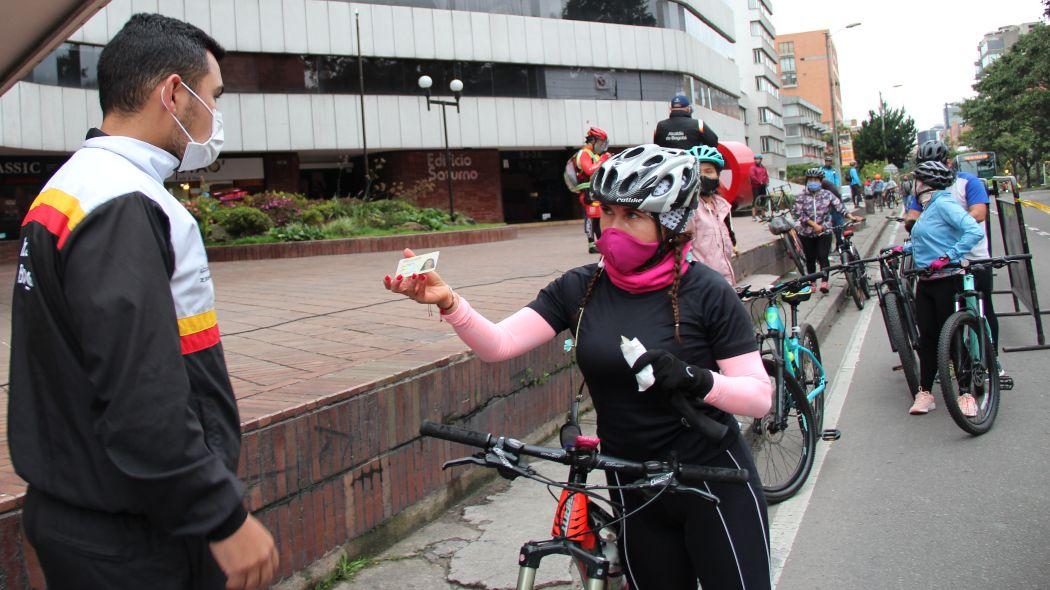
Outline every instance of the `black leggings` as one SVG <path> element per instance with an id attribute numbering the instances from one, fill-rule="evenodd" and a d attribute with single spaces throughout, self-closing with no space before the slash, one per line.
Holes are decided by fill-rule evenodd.
<path id="1" fill-rule="evenodd" d="M 961 276 L 955 275 L 939 279 L 919 281 L 916 290 L 916 307 L 917 325 L 920 336 L 919 349 L 920 371 L 920 387 L 926 391 L 931 391 L 937 371 L 937 347 L 943 325 L 954 312 L 954 295 L 962 289 Z M 913 396 L 917 392 L 911 392 Z"/>
<path id="2" fill-rule="evenodd" d="M 815 273 L 818 262 L 821 269 L 827 268 L 829 264 L 828 258 L 830 253 L 832 242 L 832 233 L 826 233 L 816 237 L 799 236 L 807 269 L 807 274 Z"/>
<path id="3" fill-rule="evenodd" d="M 706 589 L 733 590 L 767 590 L 771 588 L 769 562 L 769 533 L 767 509 L 761 486 L 750 452 L 738 434 L 733 446 L 706 464 L 714 466 L 748 469 L 752 476 L 749 485 L 706 483 L 707 489 L 722 500 L 718 506 L 698 497 L 684 494 L 665 494 L 623 523 L 620 539 L 621 559 L 631 590 L 696 590 L 698 581 Z M 626 512 L 636 509 L 647 499 L 638 491 L 612 490 L 613 497 L 625 506 Z M 610 480 L 622 484 L 630 483 L 613 474 Z"/>

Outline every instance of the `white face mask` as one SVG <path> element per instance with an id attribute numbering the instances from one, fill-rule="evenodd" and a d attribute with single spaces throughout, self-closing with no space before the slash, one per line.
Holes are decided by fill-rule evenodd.
<path id="1" fill-rule="evenodd" d="M 169 112 L 180 128 L 189 139 L 182 157 L 178 171 L 190 171 L 210 166 L 218 157 L 224 143 L 223 121 L 221 112 L 210 109 L 207 105 L 188 85 L 182 84 L 212 115 L 212 131 L 210 137 L 203 143 L 196 142 L 174 113 Z"/>

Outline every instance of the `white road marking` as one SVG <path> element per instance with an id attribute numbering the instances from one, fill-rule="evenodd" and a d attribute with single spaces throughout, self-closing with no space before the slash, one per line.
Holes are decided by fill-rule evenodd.
<path id="1" fill-rule="evenodd" d="M 775 517 L 771 522 L 770 540 L 772 549 L 772 575 L 774 589 L 778 583 L 803 518 L 811 500 L 812 493 L 827 454 L 835 443 L 822 442 L 818 442 L 811 474 L 796 496 L 777 505 Z M 878 305 L 867 305 L 856 323 L 840 365 L 832 379 L 825 412 L 825 428 L 837 424 L 857 368 L 861 351 L 875 310 Z M 886 241 L 885 247 L 893 246 L 901 223 L 896 222 Z"/>

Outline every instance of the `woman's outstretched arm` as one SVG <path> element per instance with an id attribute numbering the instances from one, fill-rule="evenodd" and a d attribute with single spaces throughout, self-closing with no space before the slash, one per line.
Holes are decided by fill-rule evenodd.
<path id="1" fill-rule="evenodd" d="M 477 355 L 482 361 L 493 362 L 506 360 L 520 355 L 552 339 L 555 335 L 553 328 L 536 312 L 530 308 L 524 308 L 496 324 L 487 319 L 471 307 L 468 301 L 461 296 L 457 296 L 457 300 L 453 309 L 442 316 L 453 328 L 459 336 Z"/>

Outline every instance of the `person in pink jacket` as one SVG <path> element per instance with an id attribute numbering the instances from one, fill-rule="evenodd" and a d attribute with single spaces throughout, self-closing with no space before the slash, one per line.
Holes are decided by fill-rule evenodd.
<path id="1" fill-rule="evenodd" d="M 693 259 L 715 270 L 731 285 L 735 285 L 735 273 L 731 261 L 735 252 L 736 240 L 731 224 L 731 204 L 718 193 L 720 171 L 724 166 L 724 159 L 717 149 L 706 146 L 700 146 L 690 151 L 699 161 L 700 178 L 698 206 L 690 219 L 686 230 L 694 235 L 691 250 Z"/>

